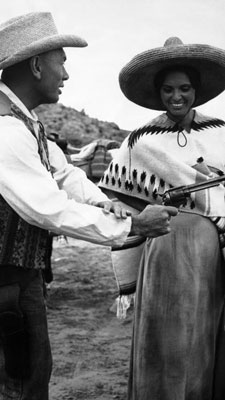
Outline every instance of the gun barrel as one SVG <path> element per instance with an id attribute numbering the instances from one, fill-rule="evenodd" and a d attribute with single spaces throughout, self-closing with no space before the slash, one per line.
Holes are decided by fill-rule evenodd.
<path id="1" fill-rule="evenodd" d="M 185 204 L 187 198 L 190 197 L 190 194 L 197 191 L 208 189 L 212 187 L 219 186 L 220 182 L 225 181 L 225 175 L 223 175 L 216 178 L 209 179 L 206 181 L 195 184 L 188 185 L 186 186 L 181 186 L 170 189 L 166 191 L 163 195 L 163 204 L 168 205 Z"/>
<path id="2" fill-rule="evenodd" d="M 200 190 L 202 190 L 217 186 L 221 183 L 219 182 L 225 181 L 225 175 L 223 175 L 218 177 L 206 180 L 206 181 L 188 185 L 184 186 L 175 187 L 168 190 L 167 192 L 172 192 L 180 190 L 182 190 L 182 192 L 187 192 L 191 193 Z"/>

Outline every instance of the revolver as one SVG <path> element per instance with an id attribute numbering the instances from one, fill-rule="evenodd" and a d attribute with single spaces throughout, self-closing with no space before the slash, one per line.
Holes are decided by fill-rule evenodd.
<path id="1" fill-rule="evenodd" d="M 225 175 L 221 175 L 221 176 L 215 178 L 209 179 L 204 182 L 189 185 L 176 187 L 170 189 L 166 191 L 162 194 L 162 204 L 168 206 L 173 206 L 178 208 L 178 207 L 182 205 L 186 205 L 188 197 L 189 199 L 191 195 L 191 193 L 202 190 L 208 189 L 212 187 L 219 186 L 220 182 L 221 182 L 225 181 Z"/>

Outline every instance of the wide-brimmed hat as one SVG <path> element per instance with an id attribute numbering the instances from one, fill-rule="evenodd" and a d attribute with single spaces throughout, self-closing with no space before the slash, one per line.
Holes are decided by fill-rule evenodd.
<path id="1" fill-rule="evenodd" d="M 50 12 L 35 12 L 19 16 L 11 19 L 0 25 L 0 69 L 4 69 L 15 64 L 38 54 L 59 48 L 68 47 L 83 47 L 87 46 L 87 42 L 78 36 L 70 34 L 59 34 L 56 27 L 52 16 Z"/>
<path id="2" fill-rule="evenodd" d="M 156 76 L 160 71 L 173 66 L 177 66 L 181 65 L 186 67 L 190 66 L 198 72 L 200 77 L 200 85 L 194 106 L 198 106 L 203 104 L 220 94 L 225 88 L 225 51 L 219 48 L 203 44 L 183 44 L 179 38 L 174 37 L 167 39 L 164 46 L 149 50 L 141 53 L 132 58 L 130 62 L 123 67 L 119 75 L 119 81 L 121 89 L 125 96 L 133 102 L 139 105 L 150 109 L 161 110 L 165 109 L 161 102 L 158 91 L 155 86 L 155 80 Z"/>

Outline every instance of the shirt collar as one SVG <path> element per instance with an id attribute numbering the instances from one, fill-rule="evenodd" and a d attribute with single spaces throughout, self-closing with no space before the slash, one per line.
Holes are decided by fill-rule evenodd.
<path id="1" fill-rule="evenodd" d="M 33 121 L 36 122 L 38 119 L 36 114 L 32 109 L 31 113 L 22 102 L 15 94 L 15 93 L 11 91 L 11 89 L 0 80 L 0 91 L 1 91 L 14 103 L 18 106 L 25 115 Z"/>

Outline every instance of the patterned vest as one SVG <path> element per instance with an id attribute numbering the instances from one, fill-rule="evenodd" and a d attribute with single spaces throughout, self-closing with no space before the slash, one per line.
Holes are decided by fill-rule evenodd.
<path id="1" fill-rule="evenodd" d="M 25 268 L 36 268 L 34 269 L 44 268 L 47 255 L 47 247 L 48 231 L 32 225 L 23 220 L 0 195 L 0 265 L 13 265 Z M 38 149 L 42 164 L 50 171 L 50 167 L 48 155 L 47 141 L 42 124 L 40 124 L 38 143 Z M 3 115 L 11 115 L 23 121 L 32 134 L 36 137 L 32 122 L 15 104 L 11 102 L 11 110 L 8 114 L 4 113 Z"/>

